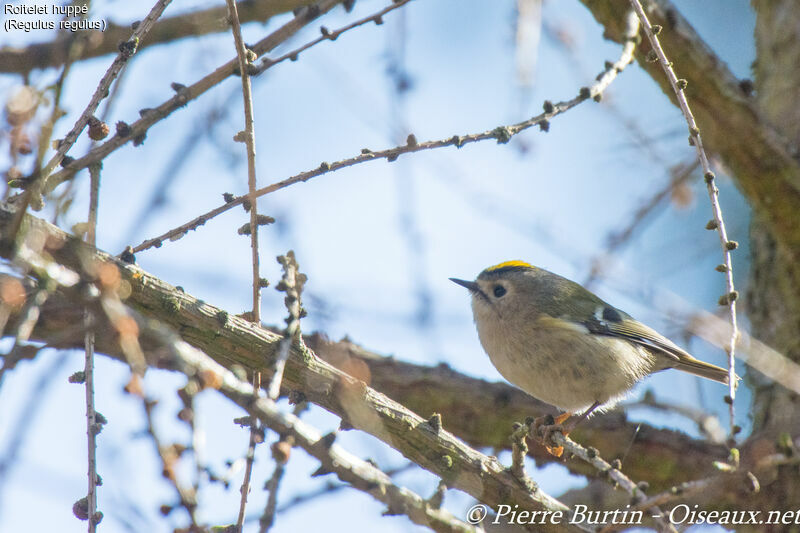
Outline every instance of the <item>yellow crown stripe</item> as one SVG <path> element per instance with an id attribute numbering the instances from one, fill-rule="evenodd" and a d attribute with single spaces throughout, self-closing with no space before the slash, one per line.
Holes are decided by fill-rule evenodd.
<path id="1" fill-rule="evenodd" d="M 513 260 L 509 261 L 506 261 L 490 267 L 485 270 L 487 272 L 491 272 L 505 268 L 517 267 L 524 268 L 533 268 L 532 264 L 519 260 Z"/>

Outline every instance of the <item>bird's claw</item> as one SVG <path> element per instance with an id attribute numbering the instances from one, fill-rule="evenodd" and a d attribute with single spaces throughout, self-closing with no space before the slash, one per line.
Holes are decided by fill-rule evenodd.
<path id="1" fill-rule="evenodd" d="M 553 439 L 553 433 L 557 432 L 565 436 L 567 435 L 562 424 L 553 424 L 542 427 L 542 442 L 549 453 L 559 459 L 562 455 L 564 450 L 562 446 L 556 445 Z"/>
<path id="2" fill-rule="evenodd" d="M 540 440 L 550 454 L 556 457 L 561 457 L 563 454 L 563 447 L 556 445 L 553 439 L 553 433 L 558 432 L 565 436 L 567 435 L 561 421 L 557 421 L 550 415 L 534 418 L 531 428 L 530 434 Z"/>
<path id="3" fill-rule="evenodd" d="M 542 432 L 542 428 L 545 427 L 554 425 L 556 423 L 554 418 L 551 414 L 538 417 L 534 418 L 532 423 L 530 426 L 530 435 L 535 438 L 541 438 Z"/>

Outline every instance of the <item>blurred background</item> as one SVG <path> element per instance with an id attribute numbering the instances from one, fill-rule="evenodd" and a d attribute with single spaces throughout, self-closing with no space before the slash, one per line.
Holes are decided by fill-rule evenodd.
<path id="1" fill-rule="evenodd" d="M 722 260 L 717 234 L 703 229 L 712 212 L 693 148 L 688 145 L 684 118 L 634 62 L 615 80 L 600 103 L 589 101 L 552 120 L 547 134 L 532 128 L 503 145 L 488 141 L 365 163 L 318 177 L 259 199 L 259 210 L 278 221 L 260 232 L 263 276 L 276 284 L 281 268 L 272 258 L 292 248 L 306 274 L 304 332 L 320 331 L 333 340 L 346 337 L 371 350 L 423 365 L 444 363 L 469 376 L 501 381 L 478 342 L 466 292 L 447 277 L 474 278 L 484 267 L 511 259 L 522 259 L 585 284 L 606 300 L 667 335 L 701 359 L 725 366 L 725 351 L 685 333 L 688 318 L 703 310 L 718 314 L 724 278 L 712 269 Z M 253 78 L 259 187 L 358 153 L 403 144 L 410 132 L 421 142 L 488 130 L 540 114 L 543 100 L 570 100 L 621 53 L 619 45 L 603 40 L 602 29 L 578 1 L 417 0 L 385 16 L 384 25 L 366 24 Z M 232 138 L 243 126 L 240 80 L 232 77 L 152 128 L 142 146 L 127 145 L 103 161 L 97 246 L 114 254 L 220 205 L 224 191 L 240 195 L 248 191 L 245 149 Z M 0 531 L 85 531 L 86 524 L 72 517 L 72 505 L 86 490 L 84 391 L 66 378 L 83 367 L 83 353 L 46 351 L 7 375 L 0 390 Z M 166 531 L 186 523 L 180 509 L 162 519 L 158 506 L 174 501 L 149 440 L 143 437 L 141 405 L 121 392 L 129 374 L 126 365 L 100 356 L 97 360 L 97 408 L 110 421 L 99 438 L 101 532 Z M 177 241 L 136 255 L 141 268 L 232 314 L 250 309 L 250 242 L 235 231 L 250 218 L 235 208 Z M 191 84 L 235 55 L 230 31 L 143 48 L 126 67 L 113 96 L 99 108 L 109 124 L 137 119 L 139 109 L 156 106 L 173 95 L 170 82 Z M 279 493 L 275 531 L 402 531 L 421 530 L 402 517 L 383 519 L 381 504 L 352 489 L 334 490 L 290 506 L 293 499 L 336 484 L 332 476 L 309 479 L 318 464 L 300 451 L 294 453 Z M 231 474 L 231 488 L 205 483 L 200 504 L 202 518 L 214 525 L 235 522 L 248 432 L 230 421 L 243 414 L 223 399 L 205 393 L 197 408 L 204 460 L 214 472 Z M 751 76 L 754 16 L 747 0 L 674 0 L 675 5 L 739 78 Z M 681 373 L 667 372 L 649 378 L 632 393 L 632 401 L 651 389 L 658 399 L 701 408 L 727 422 L 726 388 Z M 113 57 L 105 56 L 75 63 L 63 89 L 62 106 L 67 113 L 56 125 L 54 138 L 66 134 Z M 741 292 L 747 277 L 749 206 L 717 165 L 722 204 L 730 237 L 740 242 L 733 269 Z M 186 427 L 176 421 L 182 375 L 151 371 L 146 378 L 146 390 L 160 401 L 156 420 L 165 440 L 188 438 Z M 55 191 L 71 207 L 57 212 L 52 201 L 41 215 L 68 229 L 87 218 L 88 175 L 85 171 Z M 318 36 L 320 23 L 333 30 L 383 8 L 385 1 L 358 0 L 350 14 L 339 6 L 269 55 L 276 57 Z M 404 458 L 368 435 L 347 431 L 336 441 L 361 457 L 373 457 L 383 469 L 404 468 Z M 143 18 L 150 6 L 113 0 L 91 2 L 90 18 L 125 24 Z M 266 496 L 261 487 L 272 471 L 268 445 L 258 447 L 247 530 L 255 530 Z M 536 472 L 530 463 L 531 474 L 546 492 L 557 494 L 586 482 L 554 464 Z M 679 416 L 635 408 L 630 417 L 696 434 L 695 424 Z M 402 470 L 396 480 L 425 496 L 435 491 L 436 478 L 417 468 Z M 263 291 L 263 322 L 279 326 L 284 316 L 283 295 L 270 288 Z M 3 32 L 2 46 L 21 46 L 53 40 L 56 31 Z M 255 42 L 291 18 L 290 14 L 243 26 L 245 42 Z M 32 71 L 26 81 L 49 98 L 61 69 Z M 338 419 L 315 407 L 303 416 L 324 432 L 338 427 Z M 0 96 L 5 102 L 24 84 L 21 75 L 0 74 Z M 185 1 L 168 6 L 165 17 L 223 4 L 219 2 Z M 472 502 L 469 496 L 450 490 L 444 504 L 459 517 Z M 742 386 L 737 397 L 737 423 L 747 429 L 748 391 Z M 0 169 L 11 168 L 7 136 L 0 138 Z M 84 134 L 69 154 L 84 155 L 90 144 Z M 53 112 L 44 102 L 32 124 Z M 17 165 L 30 173 L 32 160 Z"/>

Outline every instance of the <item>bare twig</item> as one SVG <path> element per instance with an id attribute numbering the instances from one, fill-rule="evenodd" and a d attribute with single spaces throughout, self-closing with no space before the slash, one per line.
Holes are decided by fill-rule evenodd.
<path id="1" fill-rule="evenodd" d="M 264 511 L 259 520 L 259 533 L 267 533 L 274 523 L 277 505 L 277 492 L 284 474 L 286 465 L 290 457 L 291 449 L 295 442 L 293 435 L 281 435 L 280 439 L 272 445 L 272 455 L 275 462 L 275 467 L 272 475 L 265 485 L 265 488 L 268 492 L 268 496 Z M 294 406 L 293 413 L 294 416 L 299 417 L 308 407 L 307 402 L 301 401 Z"/>
<path id="2" fill-rule="evenodd" d="M 75 123 L 73 127 L 59 143 L 56 152 L 44 167 L 27 190 L 24 196 L 24 206 L 32 204 L 35 210 L 41 209 L 42 205 L 41 192 L 48 180 L 50 175 L 77 139 L 102 100 L 106 97 L 109 87 L 130 58 L 135 54 L 139 41 L 145 37 L 171 0 L 158 0 L 143 21 L 137 26 L 129 40 L 121 44 L 119 48 L 119 53 L 100 81 L 88 104 Z"/>
<path id="3" fill-rule="evenodd" d="M 247 153 L 248 175 L 248 196 L 250 208 L 250 229 L 252 272 L 252 321 L 260 323 L 261 316 L 260 307 L 260 277 L 259 270 L 257 198 L 254 196 L 257 185 L 256 175 L 254 115 L 252 93 L 249 69 L 254 59 L 248 56 L 254 53 L 246 49 L 241 33 L 241 29 L 235 0 L 226 0 L 237 54 L 241 80 L 244 110 L 245 128 L 243 135 Z M 242 512 L 239 519 L 243 520 L 244 513 Z"/>
<path id="4" fill-rule="evenodd" d="M 750 491 L 758 490 L 759 486 L 753 483 L 753 478 L 757 480 L 753 473 L 759 474 L 781 466 L 800 463 L 800 458 L 797 454 L 789 456 L 779 453 L 763 457 L 753 466 L 752 472 L 740 469 L 733 471 L 729 471 L 722 464 L 721 472 L 716 476 L 685 482 L 643 500 L 632 506 L 630 510 L 643 510 L 655 506 L 661 506 L 679 499 L 684 499 L 690 496 L 711 490 L 722 484 L 731 483 L 741 483 L 746 482 Z"/>
<path id="5" fill-rule="evenodd" d="M 117 52 L 117 44 L 130 36 L 130 24 L 116 24 L 110 21 L 103 32 L 80 31 L 73 33 L 69 33 L 67 37 L 60 35 L 51 41 L 32 44 L 24 48 L 10 47 L 0 48 L 0 72 L 14 72 L 22 74 L 38 68 L 56 67 L 69 61 L 79 61 Z M 222 32 L 227 30 L 224 20 L 226 16 L 226 7 L 216 6 L 208 9 L 190 11 L 176 16 L 162 18 L 154 26 L 145 41 L 140 44 L 139 49 L 172 42 L 188 37 L 197 38 L 210 33 Z M 251 0 L 239 4 L 239 15 L 242 23 L 257 21 L 263 23 L 275 16 L 312 4 L 312 0 Z M 70 54 L 67 44 L 66 40 L 88 42 L 78 54 Z M 91 40 L 85 37 L 91 33 Z"/>
<path id="6" fill-rule="evenodd" d="M 153 417 L 153 411 L 158 402 L 142 396 L 142 402 L 144 409 L 148 434 L 152 440 L 162 464 L 162 476 L 168 480 L 175 490 L 181 506 L 186 510 L 192 526 L 191 531 L 202 531 L 197 519 L 197 500 L 194 490 L 183 486 L 178 479 L 177 463 L 183 450 L 179 445 L 166 446 L 162 443 L 155 428 Z"/>
<path id="7" fill-rule="evenodd" d="M 378 24 L 384 23 L 382 17 L 388 13 L 403 6 L 412 0 L 397 0 L 390 5 L 373 14 L 346 25 L 336 30 L 330 30 L 323 26 L 320 29 L 321 36 L 301 46 L 274 59 L 270 58 L 265 58 L 261 60 L 261 65 L 254 70 L 254 75 L 260 74 L 267 69 L 288 59 L 295 61 L 298 59 L 299 54 L 321 42 L 327 40 L 334 41 L 342 34 L 350 30 L 371 22 Z"/>
<path id="8" fill-rule="evenodd" d="M 84 367 L 87 438 L 88 462 L 87 460 L 88 480 L 87 509 L 88 523 L 88 531 L 92 533 L 96 532 L 96 526 L 103 516 L 97 509 L 96 436 L 98 432 L 97 417 L 94 402 L 94 366 L 94 332 L 91 328 L 92 318 L 90 311 L 86 311 L 85 318 L 85 324 L 88 329 L 85 335 L 85 363 Z"/>
<path id="9" fill-rule="evenodd" d="M 243 481 L 239 491 L 241 495 L 239 512 L 236 525 L 236 532 L 241 533 L 244 523 L 247 500 L 250 489 L 250 482 L 255 456 L 255 451 L 256 445 L 264 438 L 259 438 L 262 434 L 259 428 L 259 423 L 257 419 L 253 418 L 250 422 L 250 433 Z M 257 397 L 261 387 L 261 376 L 260 372 L 256 372 L 253 377 L 252 385 L 253 389 L 253 394 Z"/>
<path id="10" fill-rule="evenodd" d="M 142 143 L 149 128 L 217 85 L 234 73 L 238 65 L 238 58 L 233 58 L 190 86 L 180 88 L 176 95 L 157 106 L 139 111 L 142 118 L 126 126 L 109 140 L 93 149 L 86 155 L 75 160 L 50 176 L 43 190 L 48 193 L 61 183 L 73 177 L 76 172 L 105 157 L 131 140 L 136 144 Z M 249 48 L 258 55 L 268 52 L 287 40 L 311 21 L 330 10 L 341 2 L 341 0 L 323 0 L 313 8 L 304 8 L 291 20 Z"/>
<path id="11" fill-rule="evenodd" d="M 276 459 L 276 464 L 272 475 L 264 487 L 268 492 L 267 502 L 263 513 L 259 520 L 259 532 L 264 533 L 268 532 L 274 523 L 277 504 L 277 493 L 282 479 L 285 472 L 286 462 Z M 282 440 L 279 442 L 288 442 Z"/>
<path id="12" fill-rule="evenodd" d="M 643 501 L 646 497 L 643 488 L 636 484 L 621 471 L 621 462 L 615 461 L 614 465 L 608 463 L 600 457 L 599 452 L 593 448 L 588 449 L 566 437 L 560 432 L 552 432 L 552 441 L 558 446 L 563 446 L 566 451 L 578 457 L 591 465 L 607 477 L 610 482 L 616 484 L 629 493 L 635 502 Z M 664 513 L 656 506 L 652 506 L 647 509 L 655 521 L 659 531 L 676 532 L 675 528 L 665 517 Z M 535 438 L 539 436 L 531 435 Z"/>
<path id="13" fill-rule="evenodd" d="M 289 356 L 291 347 L 296 343 L 301 343 L 300 319 L 304 312 L 302 307 L 301 296 L 306 279 L 306 275 L 299 272 L 299 266 L 291 249 L 286 256 L 278 256 L 277 260 L 282 265 L 284 272 L 282 281 L 275 289 L 286 293 L 285 302 L 289 315 L 286 321 L 287 325 L 274 364 L 274 372 L 268 387 L 267 396 L 274 401 L 278 399 L 286 361 Z"/>
<path id="14" fill-rule="evenodd" d="M 656 34 L 661 31 L 660 27 L 655 28 L 651 25 L 639 0 L 629 0 L 639 18 L 653 50 L 655 58 L 661 65 L 669 81 L 689 128 L 690 143 L 694 145 L 703 170 L 705 180 L 713 213 L 713 218 L 706 227 L 717 230 L 723 254 L 723 263 L 716 268 L 725 275 L 727 293 L 720 298 L 720 304 L 728 306 L 731 331 L 728 345 L 724 346 L 728 357 L 728 369 L 729 391 L 726 401 L 729 406 L 730 430 L 730 445 L 734 447 L 736 430 L 734 403 L 738 378 L 735 371 L 735 346 L 739 339 L 736 312 L 736 301 L 738 294 L 734 285 L 731 253 L 739 244 L 728 239 L 719 200 L 719 191 L 715 183 L 715 175 L 711 169 L 708 157 L 703 147 L 701 135 L 685 95 L 686 81 L 678 79 L 660 44 Z"/>
<path id="15" fill-rule="evenodd" d="M 524 484 L 530 486 L 532 491 L 535 486 L 533 482 L 526 473 L 524 462 L 528 452 L 528 448 L 526 440 L 529 428 L 522 424 L 515 424 L 510 438 L 512 447 L 512 464 L 510 468 L 511 473 Z"/>
<path id="16" fill-rule="evenodd" d="M 0 369 L 0 385 L 2 385 L 3 379 L 6 371 L 14 368 L 19 361 L 30 356 L 25 344 L 28 340 L 40 316 L 41 307 L 46 301 L 50 293 L 46 288 L 40 288 L 35 291 L 33 296 L 25 300 L 23 310 L 24 317 L 17 327 L 14 344 L 8 354 L 4 355 L 3 365 Z"/>
<path id="17" fill-rule="evenodd" d="M 94 317 L 89 309 L 84 310 L 84 321 L 86 329 L 85 338 L 85 352 L 84 379 L 87 429 L 88 477 L 87 512 L 89 518 L 88 532 L 92 533 L 96 532 L 96 526 L 102 518 L 102 513 L 97 511 L 97 492 L 96 437 L 98 433 L 97 416 L 94 401 L 94 365 L 95 333 L 93 327 Z M 96 236 L 99 199 L 100 175 L 100 164 L 90 165 L 90 197 L 88 219 L 87 243 L 94 247 L 96 246 Z"/>
<path id="18" fill-rule="evenodd" d="M 444 139 L 421 142 L 417 142 L 412 135 L 406 144 L 375 152 L 365 147 L 360 155 L 331 163 L 323 162 L 317 168 L 300 173 L 257 190 L 255 195 L 259 197 L 333 171 L 370 161 L 385 159 L 389 162 L 395 161 L 400 155 L 450 146 L 460 148 L 467 144 L 488 140 L 494 140 L 501 144 L 505 144 L 514 136 L 534 126 L 539 126 L 542 131 L 549 130 L 549 120 L 575 107 L 588 99 L 599 99 L 603 92 L 616 77 L 632 60 L 636 41 L 632 37 L 626 42 L 618 62 L 608 64 L 592 86 L 581 88 L 577 97 L 554 104 L 548 101 L 544 103 L 544 112 L 519 123 L 500 126 L 484 132 L 462 135 L 457 135 Z M 159 247 L 167 241 L 181 239 L 187 232 L 202 226 L 211 219 L 249 200 L 249 194 L 234 198 L 230 201 L 154 238 L 148 239 L 133 248 L 134 254 L 153 247 Z M 638 20 L 634 17 L 628 17 L 629 27 L 632 36 L 638 30 Z"/>

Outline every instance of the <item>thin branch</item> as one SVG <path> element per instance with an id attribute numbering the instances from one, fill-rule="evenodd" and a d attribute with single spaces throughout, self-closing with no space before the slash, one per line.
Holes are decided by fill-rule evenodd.
<path id="1" fill-rule="evenodd" d="M 310 48 L 326 40 L 334 41 L 342 34 L 350 30 L 366 24 L 372 22 L 378 25 L 383 24 L 383 16 L 390 12 L 403 6 L 413 0 L 396 0 L 390 5 L 373 14 L 358 20 L 354 22 L 332 31 L 323 26 L 320 27 L 321 36 L 305 44 L 274 59 L 268 58 L 262 59 L 260 66 L 255 69 L 253 75 L 260 74 L 269 68 L 288 59 L 292 61 L 296 61 L 301 53 Z"/>
<path id="2" fill-rule="evenodd" d="M 730 430 L 730 445 L 735 446 L 736 429 L 734 403 L 738 377 L 735 372 L 735 346 L 739 339 L 736 311 L 736 301 L 738 294 L 734 285 L 731 253 L 739 244 L 728 239 L 719 200 L 719 190 L 715 183 L 715 175 L 711 169 L 708 157 L 703 147 L 700 132 L 685 95 L 687 81 L 678 79 L 660 44 L 656 34 L 661 31 L 661 26 L 654 31 L 639 0 L 629 0 L 639 18 L 653 50 L 655 57 L 663 69 L 668 79 L 689 128 L 690 142 L 695 146 L 703 171 L 713 213 L 713 219 L 706 228 L 717 230 L 723 254 L 723 262 L 717 269 L 725 274 L 726 292 L 720 300 L 720 304 L 728 307 L 731 326 L 731 333 L 728 344 L 724 347 L 728 357 L 728 367 L 729 393 L 725 400 L 729 406 Z"/>
<path id="3" fill-rule="evenodd" d="M 88 459 L 87 463 L 88 477 L 87 512 L 89 533 L 95 533 L 97 525 L 102 518 L 102 513 L 97 511 L 97 490 L 96 437 L 98 433 L 97 416 L 94 400 L 94 355 L 95 345 L 94 318 L 92 312 L 87 308 L 84 312 L 84 323 L 86 328 L 85 339 L 84 381 L 86 410 L 87 436 L 87 447 Z M 100 173 L 100 163 L 90 166 L 90 196 L 86 242 L 91 246 L 96 247 L 97 220 L 99 203 Z"/>
<path id="4" fill-rule="evenodd" d="M 510 468 L 511 473 L 525 485 L 534 491 L 536 486 L 526 472 L 524 462 L 528 452 L 528 448 L 526 440 L 529 430 L 528 426 L 517 423 L 513 426 L 513 431 L 510 438 L 512 449 L 512 464 Z"/>
<path id="5" fill-rule="evenodd" d="M 154 108 L 148 108 L 140 111 L 141 118 L 131 124 L 119 123 L 116 135 L 84 156 L 76 159 L 57 172 L 52 174 L 43 190 L 46 194 L 63 182 L 73 177 L 77 171 L 87 167 L 92 163 L 101 160 L 130 141 L 137 145 L 144 141 L 148 129 L 220 83 L 237 71 L 238 57 L 228 61 L 206 76 L 189 86 L 175 85 L 176 95 Z M 305 8 L 291 20 L 249 48 L 258 55 L 262 55 L 273 49 L 287 40 L 310 22 L 339 4 L 342 0 L 323 0 L 312 8 Z"/>
<path id="6" fill-rule="evenodd" d="M 654 506 L 662 506 L 679 499 L 684 499 L 694 494 L 706 493 L 723 484 L 745 484 L 750 492 L 756 491 L 761 487 L 753 473 L 754 472 L 759 474 L 766 471 L 767 475 L 772 475 L 769 471 L 779 466 L 800 464 L 800 458 L 797 454 L 788 456 L 781 453 L 764 456 L 758 461 L 751 471 L 746 471 L 741 469 L 731 472 L 725 470 L 725 465 L 721 465 L 721 472 L 715 476 L 682 483 L 660 493 L 647 498 L 632 506 L 630 510 L 642 510 Z"/>
<path id="7" fill-rule="evenodd" d="M 6 371 L 13 369 L 19 361 L 31 356 L 31 355 L 25 344 L 29 339 L 40 317 L 41 307 L 47 300 L 50 295 L 50 291 L 46 288 L 40 288 L 35 291 L 33 297 L 26 299 L 22 308 L 22 319 L 17 326 L 14 344 L 8 354 L 4 356 L 3 366 L 0 369 L 0 386 L 2 385 L 3 379 Z"/>
<path id="8" fill-rule="evenodd" d="M 259 520 L 259 533 L 267 533 L 274 524 L 277 504 L 277 492 L 285 472 L 286 464 L 286 460 L 280 460 L 275 456 L 276 464 L 272 475 L 265 485 L 265 488 L 268 492 L 267 502 L 263 513 Z M 294 440 L 289 437 L 288 440 L 282 439 L 278 443 L 287 443 Z"/>
<path id="9" fill-rule="evenodd" d="M 241 533 L 243 528 L 247 501 L 250 488 L 250 482 L 255 455 L 255 449 L 258 442 L 263 441 L 263 434 L 259 428 L 259 421 L 253 417 L 250 421 L 250 431 L 243 482 L 240 488 L 240 506 L 236 526 L 236 532 Z M 260 372 L 256 372 L 252 379 L 253 394 L 257 397 L 261 387 L 261 376 Z"/>
<path id="10" fill-rule="evenodd" d="M 552 432 L 552 440 L 558 446 L 563 446 L 566 451 L 578 457 L 592 466 L 600 473 L 606 475 L 609 481 L 618 485 L 629 494 L 635 502 L 645 501 L 646 495 L 643 488 L 635 483 L 621 471 L 621 462 L 615 461 L 614 465 L 608 463 L 599 456 L 599 452 L 593 448 L 588 449 L 566 437 L 560 432 Z M 656 523 L 658 531 L 678 532 L 657 506 L 651 506 L 646 508 Z M 531 436 L 535 438 L 536 434 Z"/>
<path id="11" fill-rule="evenodd" d="M 325 496 L 341 491 L 342 489 L 349 488 L 349 484 L 330 481 L 324 486 L 313 491 L 297 495 L 284 504 L 277 508 L 276 513 L 279 514 L 295 509 L 296 507 Z M 393 477 L 399 473 L 414 469 L 416 465 L 410 462 L 398 468 L 383 470 L 388 476 Z"/>
<path id="12" fill-rule="evenodd" d="M 259 324 L 261 319 L 259 259 L 258 244 L 258 226 L 257 199 L 255 195 L 257 184 L 256 176 L 254 114 L 251 83 L 249 69 L 254 58 L 248 56 L 253 53 L 246 49 L 241 33 L 241 27 L 235 0 L 226 0 L 236 49 L 241 80 L 244 110 L 245 128 L 243 134 L 246 147 L 248 168 L 248 194 L 250 209 L 250 228 L 252 275 L 252 320 Z M 244 517 L 243 509 L 240 515 L 240 524 Z"/>
<path id="13" fill-rule="evenodd" d="M 102 518 L 102 513 L 97 510 L 97 480 L 96 455 L 97 415 L 94 403 L 94 333 L 91 327 L 92 317 L 88 310 L 85 315 L 85 324 L 88 329 L 85 335 L 85 360 L 84 371 L 85 381 L 84 385 L 85 391 L 88 462 L 87 460 L 88 480 L 87 507 L 88 527 L 89 533 L 95 533 L 97 525 Z"/>
<path id="14" fill-rule="evenodd" d="M 306 275 L 299 272 L 299 267 L 293 251 L 289 250 L 286 256 L 280 256 L 276 259 L 282 265 L 284 272 L 281 282 L 276 289 L 286 293 L 285 302 L 289 315 L 286 321 L 287 325 L 273 365 L 274 371 L 268 387 L 267 396 L 274 401 L 278 399 L 286 361 L 290 354 L 290 350 L 292 346 L 302 342 L 300 327 L 300 319 L 304 312 L 302 307 L 301 296 L 306 279 Z"/>
<path id="15" fill-rule="evenodd" d="M 142 22 L 136 27 L 130 39 L 119 46 L 119 53 L 99 82 L 97 87 L 88 104 L 66 136 L 60 140 L 56 152 L 48 162 L 41 170 L 25 193 L 23 204 L 27 209 L 27 205 L 32 204 L 35 209 L 39 210 L 43 205 L 41 194 L 52 172 L 75 142 L 79 135 L 95 112 L 101 101 L 107 96 L 109 87 L 130 58 L 135 54 L 139 41 L 145 37 L 171 0 L 157 0 L 154 6 Z"/>
<path id="16" fill-rule="evenodd" d="M 259 533 L 267 533 L 274 523 L 277 505 L 277 492 L 285 472 L 285 468 L 291 454 L 291 449 L 295 442 L 293 435 L 281 435 L 279 440 L 272 445 L 272 455 L 275 462 L 275 467 L 272 475 L 265 485 L 265 489 L 268 493 L 267 503 L 261 517 L 259 519 Z M 293 413 L 294 416 L 299 417 L 308 407 L 307 402 L 301 401 L 294 406 Z"/>
<path id="17" fill-rule="evenodd" d="M 457 135 L 444 139 L 421 142 L 417 142 L 414 136 L 410 135 L 407 144 L 379 151 L 363 148 L 360 155 L 331 163 L 323 162 L 316 168 L 295 175 L 257 190 L 255 196 L 260 197 L 324 174 L 362 163 L 383 159 L 392 162 L 404 154 L 452 146 L 459 148 L 467 144 L 494 139 L 499 144 L 505 144 L 514 136 L 534 126 L 539 126 L 540 130 L 545 131 L 549 129 L 549 120 L 565 112 L 590 99 L 599 99 L 604 91 L 616 77 L 632 60 L 636 44 L 632 36 L 626 42 L 619 60 L 614 63 L 608 63 L 593 85 L 581 88 L 578 95 L 572 99 L 554 104 L 548 101 L 544 103 L 544 112 L 519 123 L 501 126 L 483 132 L 464 135 Z M 154 238 L 148 239 L 133 248 L 134 254 L 153 247 L 159 247 L 166 242 L 182 238 L 187 232 L 205 224 L 209 220 L 249 200 L 249 195 L 243 195 L 232 199 L 228 202 Z M 628 17 L 630 35 L 638 31 L 638 22 L 634 15 Z"/>
<path id="18" fill-rule="evenodd" d="M 213 7 L 208 9 L 195 11 L 159 20 L 150 31 L 147 39 L 140 43 L 139 50 L 156 45 L 173 42 L 188 37 L 197 38 L 205 34 L 227 31 L 226 26 L 223 22 L 226 16 L 226 7 Z M 0 49 L 0 72 L 27 73 L 34 69 L 56 67 L 69 61 L 68 41 L 62 34 L 52 41 L 32 44 L 24 48 L 6 47 Z M 85 60 L 116 52 L 118 43 L 127 39 L 130 34 L 130 24 L 117 24 L 110 22 L 104 31 L 80 31 L 67 35 L 69 41 L 81 41 L 85 43 L 82 51 L 73 57 L 73 61 Z M 239 4 L 239 13 L 241 22 L 266 22 L 271 18 L 312 4 L 314 0 L 250 0 Z M 92 39 L 86 39 L 90 33 Z"/>
<path id="19" fill-rule="evenodd" d="M 161 462 L 162 470 L 162 476 L 167 479 L 175 490 L 181 505 L 188 514 L 191 524 L 191 531 L 202 531 L 197 519 L 197 502 L 196 495 L 193 489 L 182 486 L 177 476 L 177 464 L 182 450 L 178 445 L 166 446 L 162 443 L 155 428 L 153 416 L 153 411 L 156 406 L 157 402 L 142 396 L 141 400 L 144 408 L 147 432 L 155 447 Z"/>

